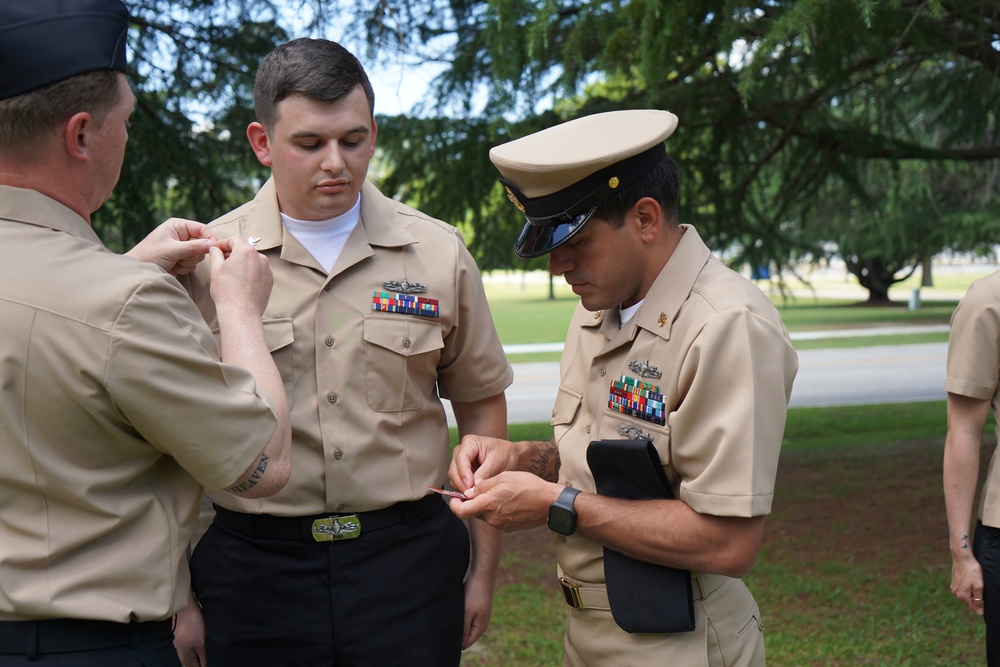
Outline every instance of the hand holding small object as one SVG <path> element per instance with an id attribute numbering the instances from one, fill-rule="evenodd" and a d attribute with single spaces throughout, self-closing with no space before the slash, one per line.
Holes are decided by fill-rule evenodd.
<path id="1" fill-rule="evenodd" d="M 440 494 L 456 498 L 463 500 L 468 500 L 468 497 L 462 493 L 455 491 L 443 489 L 427 486 L 424 487 L 439 494 Z"/>

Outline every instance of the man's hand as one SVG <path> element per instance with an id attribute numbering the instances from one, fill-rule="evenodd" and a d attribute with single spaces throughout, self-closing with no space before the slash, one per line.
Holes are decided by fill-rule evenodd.
<path id="1" fill-rule="evenodd" d="M 174 646 L 183 667 L 208 667 L 205 655 L 205 631 L 203 614 L 199 605 L 192 592 L 189 596 L 189 605 L 177 613 L 174 634 Z"/>
<path id="2" fill-rule="evenodd" d="M 190 273 L 203 260 L 217 240 L 208 227 L 199 222 L 177 218 L 170 218 L 156 228 L 125 255 L 141 261 L 152 262 L 174 276 L 181 276 Z"/>
<path id="3" fill-rule="evenodd" d="M 449 468 L 449 478 L 454 488 L 462 492 L 504 471 L 516 469 L 516 449 L 515 444 L 503 439 L 474 435 L 466 435 L 453 453 L 453 458 Z"/>
<path id="4" fill-rule="evenodd" d="M 972 611 L 980 616 L 984 615 L 984 584 L 981 566 L 972 554 L 969 553 L 958 559 L 953 558 L 952 567 L 952 579 L 950 588 L 955 597 L 961 601 Z"/>
<path id="5" fill-rule="evenodd" d="M 491 572 L 484 576 L 470 575 L 465 581 L 465 610 L 462 649 L 468 649 L 481 637 L 488 627 L 491 615 L 495 580 Z"/>
<path id="6" fill-rule="evenodd" d="M 465 491 L 470 500 L 450 499 L 449 506 L 455 515 L 463 519 L 477 518 L 502 531 L 509 532 L 536 527 L 547 522 L 549 507 L 558 497 L 564 487 L 556 483 L 546 481 L 531 473 L 523 472 L 504 472 L 486 479 Z"/>
<path id="7" fill-rule="evenodd" d="M 244 315 L 250 314 L 259 319 L 266 308 L 273 284 L 273 276 L 266 256 L 259 253 L 248 242 L 236 237 L 221 240 L 210 249 L 211 273 L 211 295 L 216 304 L 218 310 L 233 309 Z"/>

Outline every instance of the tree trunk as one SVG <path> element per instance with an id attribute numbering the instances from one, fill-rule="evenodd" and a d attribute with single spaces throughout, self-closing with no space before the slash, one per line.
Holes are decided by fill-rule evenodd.
<path id="1" fill-rule="evenodd" d="M 554 277 L 550 272 L 548 281 L 549 285 L 549 289 L 548 300 L 555 300 L 554 285 Z"/>
<path id="2" fill-rule="evenodd" d="M 921 262 L 922 272 L 921 287 L 933 287 L 932 266 L 932 256 L 928 253 L 923 256 Z"/>

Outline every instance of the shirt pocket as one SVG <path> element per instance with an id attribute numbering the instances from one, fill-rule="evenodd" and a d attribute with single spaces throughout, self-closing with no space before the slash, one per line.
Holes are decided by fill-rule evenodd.
<path id="1" fill-rule="evenodd" d="M 437 377 L 437 367 L 444 344 L 440 326 L 435 322 L 424 321 L 416 318 L 393 317 L 389 318 L 367 318 L 364 323 L 366 367 L 366 398 L 370 408 L 379 412 L 392 412 L 418 410 L 433 396 Z"/>
<path id="2" fill-rule="evenodd" d="M 293 356 L 294 329 L 291 318 L 279 318 L 262 321 L 265 342 L 283 381 L 289 409 L 294 404 L 295 390 L 297 382 Z"/>

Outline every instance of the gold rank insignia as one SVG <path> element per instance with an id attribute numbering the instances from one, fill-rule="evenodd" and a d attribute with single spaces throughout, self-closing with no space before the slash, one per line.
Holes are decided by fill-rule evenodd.
<path id="1" fill-rule="evenodd" d="M 667 315 L 663 312 L 662 311 L 659 315 L 658 320 L 658 326 L 662 328 L 666 325 L 668 319 Z"/>

